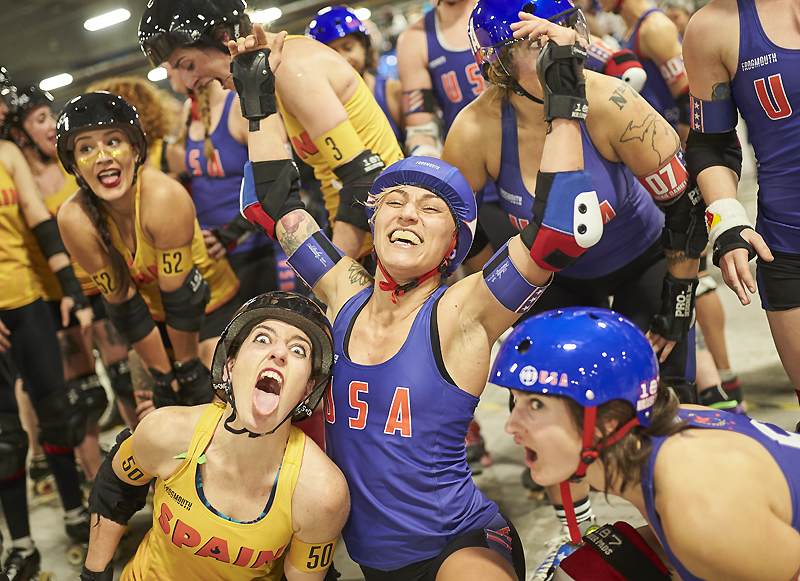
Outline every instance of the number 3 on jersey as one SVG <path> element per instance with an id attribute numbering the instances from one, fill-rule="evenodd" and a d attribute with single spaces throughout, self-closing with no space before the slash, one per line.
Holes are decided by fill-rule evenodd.
<path id="1" fill-rule="evenodd" d="M 463 96 L 457 77 L 456 72 L 451 70 L 441 75 L 441 81 L 445 91 L 450 101 L 454 103 L 462 102 Z M 472 93 L 476 96 L 485 91 L 485 84 L 477 63 L 471 63 L 465 67 L 465 73 L 468 80 L 472 87 Z"/>
<path id="2" fill-rule="evenodd" d="M 388 411 L 383 432 L 388 435 L 395 435 L 399 432 L 402 437 L 412 437 L 410 401 L 410 389 L 405 387 L 396 387 Z M 349 384 L 348 395 L 348 402 L 351 409 L 355 411 L 355 415 L 347 418 L 350 429 L 363 430 L 367 425 L 367 421 L 370 410 L 368 402 L 361 397 L 369 393 L 369 384 L 361 381 L 353 381 Z M 336 420 L 336 414 L 334 402 L 332 395 L 333 380 L 328 388 L 324 400 L 324 409 L 327 422 L 333 424 Z"/>

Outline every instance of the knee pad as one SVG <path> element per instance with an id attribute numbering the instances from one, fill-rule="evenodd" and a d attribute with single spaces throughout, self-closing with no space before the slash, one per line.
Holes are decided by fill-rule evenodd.
<path id="1" fill-rule="evenodd" d="M 697 386 L 695 382 L 691 382 L 681 379 L 661 379 L 677 396 L 681 404 L 692 404 L 699 405 L 699 400 Z"/>
<path id="2" fill-rule="evenodd" d="M 67 381 L 68 396 L 71 401 L 76 401 L 84 413 L 88 425 L 96 424 L 104 412 L 108 404 L 107 396 L 97 374 L 92 373 L 84 376 Z"/>
<path id="3" fill-rule="evenodd" d="M 136 404 L 129 364 L 127 360 L 123 360 L 107 366 L 107 371 L 111 384 L 113 390 L 116 396 L 121 402 L 129 407 L 135 408 Z"/>
<path id="4" fill-rule="evenodd" d="M 39 438 L 41 443 L 60 448 L 73 448 L 82 443 L 86 433 L 87 421 L 85 412 L 78 401 L 69 399 L 67 390 L 60 390 L 33 404 L 40 424 L 40 431 Z"/>
<path id="5" fill-rule="evenodd" d="M 9 413 L 0 413 L 0 480 L 10 480 L 24 472 L 28 448 L 28 437 L 17 414 Z"/>

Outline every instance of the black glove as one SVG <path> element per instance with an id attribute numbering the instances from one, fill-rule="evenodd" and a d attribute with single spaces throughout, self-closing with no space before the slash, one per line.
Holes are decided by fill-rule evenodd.
<path id="1" fill-rule="evenodd" d="M 104 571 L 100 572 L 95 572 L 88 570 L 86 566 L 83 566 L 79 579 L 82 581 L 113 581 L 113 572 L 114 574 L 113 562 L 109 562 Z"/>
<path id="2" fill-rule="evenodd" d="M 241 239 L 250 233 L 255 231 L 255 227 L 245 218 L 241 214 L 237 214 L 235 217 L 222 227 L 212 229 L 211 232 L 227 251 L 229 253 L 236 248 Z"/>
<path id="3" fill-rule="evenodd" d="M 572 120 L 585 120 L 588 109 L 588 103 L 585 90 L 585 78 L 583 72 L 583 63 L 587 57 L 587 52 L 579 43 L 569 46 L 559 46 L 550 39 L 542 49 L 537 59 L 537 71 L 544 93 L 544 118 L 548 123 L 557 118 Z"/>
<path id="4" fill-rule="evenodd" d="M 277 112 L 277 102 L 275 94 L 275 77 L 269 65 L 269 48 L 256 51 L 243 53 L 232 59 L 230 67 L 235 87 L 240 99 L 241 110 L 244 117 L 249 120 L 249 132 L 258 131 L 259 121 Z"/>
<path id="5" fill-rule="evenodd" d="M 74 303 L 72 310 L 73 313 L 77 311 L 90 306 L 89 300 L 83 292 L 80 282 L 76 278 L 72 266 L 69 265 L 55 272 L 55 274 L 61 287 L 64 295 L 73 299 Z"/>
<path id="6" fill-rule="evenodd" d="M 156 408 L 159 408 L 167 406 L 180 405 L 179 396 L 172 388 L 172 381 L 176 378 L 172 371 L 166 374 L 150 367 L 148 370 L 153 379 L 155 384 L 153 390 L 153 403 Z"/>
<path id="7" fill-rule="evenodd" d="M 211 384 L 211 373 L 198 358 L 183 363 L 177 362 L 173 363 L 174 375 L 177 379 L 179 384 L 179 396 L 180 404 L 190 406 L 209 403 L 214 399 L 214 393 Z"/>
<path id="8" fill-rule="evenodd" d="M 662 287 L 662 305 L 659 313 L 655 315 L 651 324 L 651 331 L 670 341 L 679 341 L 685 337 L 695 321 L 695 293 L 699 281 L 697 277 L 690 279 L 678 279 L 667 272 Z"/>

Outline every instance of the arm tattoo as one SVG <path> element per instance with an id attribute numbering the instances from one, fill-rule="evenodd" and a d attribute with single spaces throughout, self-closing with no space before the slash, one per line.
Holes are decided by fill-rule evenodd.
<path id="1" fill-rule="evenodd" d="M 365 287 L 374 284 L 374 279 L 368 273 L 360 263 L 353 261 L 350 266 L 348 272 L 350 283 L 361 287 Z"/>
<path id="2" fill-rule="evenodd" d="M 616 88 L 609 99 L 609 101 L 617 105 L 620 110 L 627 104 L 627 100 L 624 94 L 627 89 L 635 100 L 638 96 L 635 91 L 632 91 L 627 83 L 623 82 Z"/>
<path id="3" fill-rule="evenodd" d="M 731 98 L 731 90 L 729 81 L 724 83 L 719 83 L 712 86 L 712 101 L 720 101 Z"/>
<path id="4" fill-rule="evenodd" d="M 633 121 L 629 121 L 628 125 L 620 138 L 620 143 L 632 141 L 637 139 L 645 145 L 649 145 L 652 150 L 658 157 L 658 167 L 660 167 L 667 159 L 673 155 L 679 144 L 677 137 L 673 131 L 672 142 L 666 147 L 662 147 L 664 150 L 663 154 L 656 145 L 656 138 L 663 132 L 670 135 L 666 122 L 656 114 L 650 113 L 641 124 L 635 126 Z"/>
<path id="5" fill-rule="evenodd" d="M 282 218 L 280 222 L 284 231 L 278 236 L 278 241 L 288 257 L 309 237 L 319 229 L 318 225 L 314 222 L 306 212 L 297 211 L 293 211 Z"/>
<path id="6" fill-rule="evenodd" d="M 690 260 L 683 251 L 665 250 L 667 261 L 669 267 L 676 266 L 680 265 Z"/>

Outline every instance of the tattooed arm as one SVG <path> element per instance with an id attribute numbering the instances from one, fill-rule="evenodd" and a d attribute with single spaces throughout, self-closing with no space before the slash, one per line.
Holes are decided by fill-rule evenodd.
<path id="1" fill-rule="evenodd" d="M 322 276 L 312 290 L 328 307 L 328 315 L 333 319 L 341 306 L 351 297 L 362 289 L 373 284 L 372 279 L 360 264 L 346 255 L 332 269 Z M 248 142 L 249 157 L 251 161 L 258 161 L 284 159 L 288 158 L 279 125 L 282 121 L 278 115 L 273 115 L 261 121 L 260 130 L 250 134 Z M 291 256 L 302 244 L 307 239 L 321 228 L 306 210 L 294 210 L 287 214 L 276 224 L 275 237 L 287 255 Z"/>

